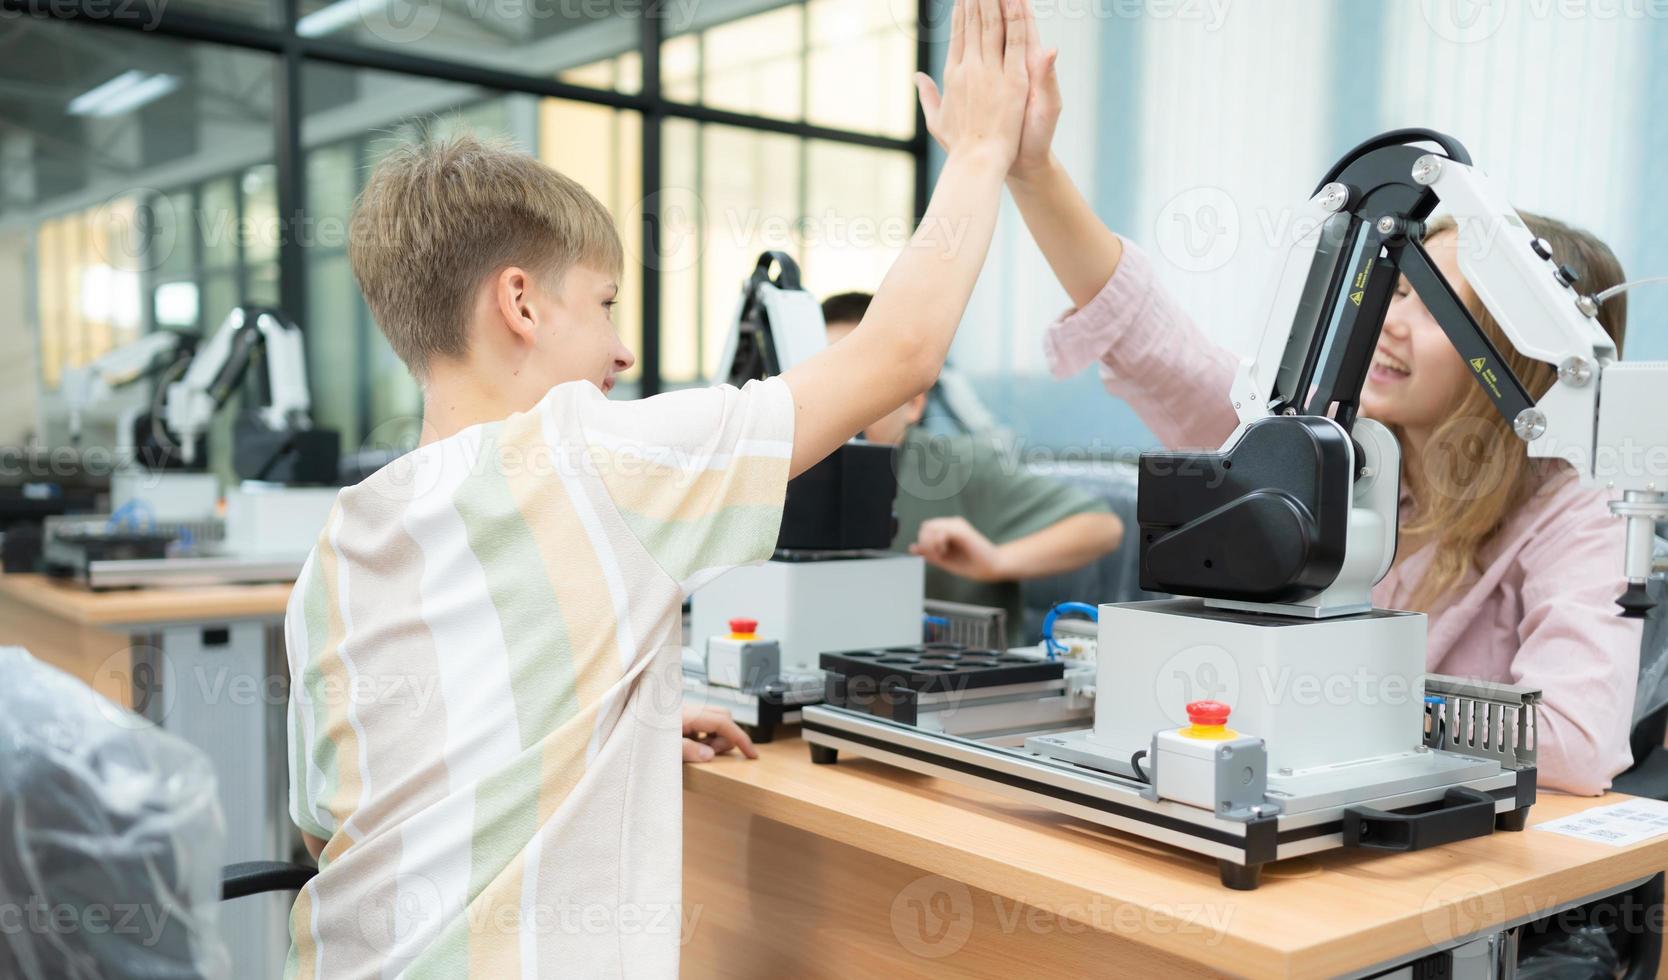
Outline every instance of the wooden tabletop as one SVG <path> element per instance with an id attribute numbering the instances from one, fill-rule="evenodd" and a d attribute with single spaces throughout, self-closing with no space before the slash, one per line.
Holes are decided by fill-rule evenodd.
<path id="1" fill-rule="evenodd" d="M 107 627 L 195 621 L 209 619 L 277 618 L 283 615 L 293 585 L 289 584 L 234 585 L 93 591 L 74 583 L 32 574 L 0 574 L 0 597 L 42 613 L 79 625 Z"/>
<path id="2" fill-rule="evenodd" d="M 730 756 L 684 768 L 685 790 L 1054 913 L 1092 929 L 1110 932 L 1225 973 L 1294 976 L 1335 975 L 1396 960 L 1454 939 L 1546 914 L 1668 867 L 1668 835 L 1622 849 L 1533 829 L 1536 823 L 1628 798 L 1614 794 L 1596 800 L 1543 793 L 1531 813 L 1529 829 L 1413 853 L 1392 854 L 1337 851 L 1265 865 L 1261 887 L 1246 893 L 1221 887 L 1215 861 L 961 785 L 842 754 L 836 766 L 812 766 L 804 742 L 790 737 L 762 746 L 756 762 Z"/>

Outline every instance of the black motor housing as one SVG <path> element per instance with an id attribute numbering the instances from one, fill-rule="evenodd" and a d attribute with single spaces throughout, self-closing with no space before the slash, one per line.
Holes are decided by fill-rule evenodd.
<path id="1" fill-rule="evenodd" d="M 1189 596 L 1267 603 L 1297 602 L 1315 596 L 1333 583 L 1344 561 L 1352 499 L 1353 466 L 1351 438 L 1332 420 L 1315 416 L 1272 416 L 1251 422 L 1232 446 L 1216 453 L 1146 452 L 1140 456 L 1137 509 L 1140 532 L 1140 576 L 1142 589 Z"/>

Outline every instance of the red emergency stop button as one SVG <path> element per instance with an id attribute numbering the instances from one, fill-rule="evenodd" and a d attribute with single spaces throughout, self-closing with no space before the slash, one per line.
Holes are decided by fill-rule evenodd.
<path id="1" fill-rule="evenodd" d="M 742 618 L 734 618 L 728 621 L 732 639 L 754 639 L 758 624 L 756 619 Z"/>
<path id="2" fill-rule="evenodd" d="M 1185 707 L 1190 723 L 1196 726 L 1221 726 L 1226 724 L 1231 710 L 1227 704 L 1213 700 L 1190 701 Z"/>

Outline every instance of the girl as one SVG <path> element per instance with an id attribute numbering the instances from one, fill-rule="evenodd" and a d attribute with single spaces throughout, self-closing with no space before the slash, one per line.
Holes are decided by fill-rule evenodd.
<path id="1" fill-rule="evenodd" d="M 1641 622 L 1618 617 L 1614 599 L 1622 593 L 1623 523 L 1610 514 L 1605 491 L 1582 488 L 1564 461 L 1532 460 L 1467 371 L 1463 360 L 1404 278 L 1389 309 L 1361 400 L 1362 412 L 1391 427 L 1403 447 L 1400 535 L 1395 564 L 1373 592 L 1375 606 L 1423 611 L 1429 616 L 1427 668 L 1434 672 L 1528 685 L 1544 691 L 1538 717 L 1538 782 L 1545 787 L 1596 796 L 1631 762 L 1628 739 L 1637 679 Z M 1007 183 L 1031 233 L 1077 308 L 1050 325 L 1044 343 L 1051 371 L 1061 379 L 1098 360 L 1106 390 L 1130 403 L 1167 447 L 1217 448 L 1238 424 L 1227 395 L 1238 358 L 1209 341 L 1157 282 L 1145 253 L 1101 224 L 1049 150 L 1060 107 L 1054 52 L 1042 53 L 1034 27 L 1028 31 L 1031 89 L 1019 152 Z M 1439 220 L 1429 225 L 1425 246 L 1532 396 L 1538 399 L 1556 379 L 1553 366 L 1518 355 L 1470 290 L 1459 270 L 1454 224 Z M 1520 212 L 1528 227 L 1579 273 L 1582 289 L 1591 295 L 1624 279 L 1618 262 L 1602 241 L 1555 221 Z M 1619 297 L 1604 304 L 1599 320 L 1621 350 L 1626 309 Z M 916 76 L 931 129 L 936 137 L 937 93 L 929 78 Z"/>

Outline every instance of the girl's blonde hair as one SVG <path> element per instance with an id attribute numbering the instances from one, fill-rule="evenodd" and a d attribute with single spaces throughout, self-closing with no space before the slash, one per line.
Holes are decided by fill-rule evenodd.
<path id="1" fill-rule="evenodd" d="M 1430 538 L 1435 553 L 1409 604 L 1416 610 L 1428 610 L 1438 598 L 1482 566 L 1479 557 L 1510 517 L 1560 470 L 1570 469 L 1562 460 L 1529 459 L 1525 447 L 1479 385 L 1471 383 L 1461 391 L 1426 444 L 1421 460 L 1419 485 L 1413 487 L 1415 514 L 1400 527 L 1404 535 Z M 1519 211 L 1531 233 L 1546 240 L 1560 263 L 1569 265 L 1579 274 L 1578 291 L 1590 295 L 1623 281 L 1622 267 L 1608 246 L 1589 233 L 1542 216 Z M 1519 353 L 1469 289 L 1462 290 L 1469 311 L 1531 396 L 1539 400 L 1557 378 L 1554 366 Z M 1604 302 L 1598 320 L 1621 352 L 1626 322 L 1625 295 Z M 1444 217 L 1429 223 L 1424 241 L 1457 231 L 1453 219 Z M 1405 448 L 1408 444 L 1397 427 L 1392 426 Z M 1483 247 L 1504 247 L 1498 240 Z"/>

